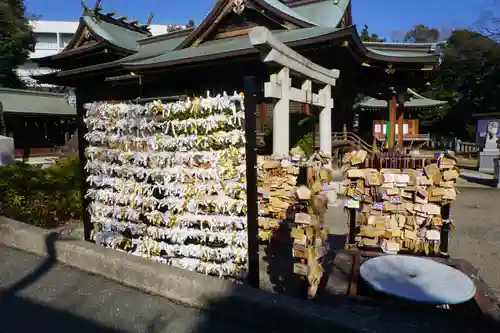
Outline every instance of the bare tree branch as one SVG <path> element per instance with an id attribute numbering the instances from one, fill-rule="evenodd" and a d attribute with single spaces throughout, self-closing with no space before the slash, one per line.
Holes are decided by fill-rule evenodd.
<path id="1" fill-rule="evenodd" d="M 487 37 L 495 40 L 500 43 L 500 0 L 494 0 L 491 6 L 482 12 L 476 24 L 477 30 L 482 34 Z"/>

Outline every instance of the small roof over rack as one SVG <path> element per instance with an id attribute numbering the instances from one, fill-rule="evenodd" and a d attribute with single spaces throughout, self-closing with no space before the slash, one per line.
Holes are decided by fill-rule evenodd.
<path id="1" fill-rule="evenodd" d="M 442 101 L 430 99 L 418 94 L 412 89 L 407 89 L 407 95 L 409 95 L 409 99 L 406 100 L 404 104 L 404 108 L 421 109 L 426 109 L 439 107 L 448 103 L 446 101 Z M 374 98 L 368 96 L 364 101 L 360 102 L 357 106 L 363 109 L 384 109 L 388 108 L 388 101 Z"/>
<path id="2" fill-rule="evenodd" d="M 68 104 L 65 94 L 52 93 L 29 90 L 14 89 L 6 88 L 0 88 L 0 100 L 3 105 L 3 112 L 6 113 L 41 115 L 68 116 L 76 116 L 76 108 Z"/>

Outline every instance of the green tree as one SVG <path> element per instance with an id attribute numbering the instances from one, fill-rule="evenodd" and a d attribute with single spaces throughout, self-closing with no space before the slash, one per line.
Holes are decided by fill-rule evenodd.
<path id="1" fill-rule="evenodd" d="M 20 80 L 15 71 L 16 68 L 24 63 L 29 57 L 29 53 L 34 50 L 35 42 L 35 37 L 26 14 L 25 5 L 25 0 L 0 0 L 0 86 L 4 86 L 14 88 L 20 88 L 24 87 L 24 83 Z"/>
<path id="2" fill-rule="evenodd" d="M 422 24 L 419 24 L 414 26 L 411 30 L 406 33 L 403 40 L 405 42 L 415 43 L 419 43 L 438 42 L 440 35 L 440 33 L 438 29 L 428 27 Z"/>
<path id="3" fill-rule="evenodd" d="M 451 134 L 463 139 L 473 139 L 475 121 L 472 116 L 475 113 L 484 113 L 496 111 L 500 102 L 500 46 L 494 39 L 477 32 L 466 30 L 455 30 L 447 41 L 446 47 L 443 51 L 442 64 L 428 91 L 424 93 L 427 97 L 448 101 L 448 105 L 442 109 L 430 110 L 419 114 L 423 125 L 445 134 Z"/>
<path id="4" fill-rule="evenodd" d="M 169 25 L 167 28 L 167 32 L 173 32 L 186 29 L 188 28 L 192 28 L 196 25 L 195 24 L 194 20 L 190 19 L 186 25 Z"/>
<path id="5" fill-rule="evenodd" d="M 368 29 L 368 25 L 365 24 L 362 30 L 359 35 L 361 40 L 365 42 L 385 42 L 386 40 L 381 38 L 376 34 L 370 34 Z"/>

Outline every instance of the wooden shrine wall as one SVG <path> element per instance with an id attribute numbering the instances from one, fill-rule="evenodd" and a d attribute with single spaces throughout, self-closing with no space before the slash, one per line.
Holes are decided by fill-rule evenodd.
<path id="1" fill-rule="evenodd" d="M 415 138 L 419 136 L 419 119 L 405 119 L 403 125 L 403 130 L 406 137 L 411 138 L 415 137 Z M 382 139 L 386 137 L 385 132 L 384 133 L 386 127 L 387 121 L 385 120 L 374 120 L 372 130 L 373 136 L 379 139 Z M 396 124 L 396 128 L 399 126 Z M 396 132 L 397 134 L 397 129 Z"/>

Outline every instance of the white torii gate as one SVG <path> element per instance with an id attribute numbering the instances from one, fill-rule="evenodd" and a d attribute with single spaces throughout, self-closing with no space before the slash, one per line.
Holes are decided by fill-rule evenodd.
<path id="1" fill-rule="evenodd" d="M 321 107 L 319 120 L 320 138 L 320 152 L 331 156 L 332 148 L 331 114 L 333 106 L 333 100 L 331 96 L 331 90 L 339 76 L 339 70 L 329 70 L 310 61 L 281 42 L 265 27 L 260 26 L 252 29 L 249 33 L 251 44 L 263 53 L 263 62 L 276 64 L 282 67 L 279 73 L 270 75 L 270 81 L 265 83 L 264 96 L 279 99 L 274 107 L 273 116 L 273 156 L 287 156 L 290 150 L 289 143 L 289 109 L 290 101 L 310 104 Z M 292 87 L 290 75 L 296 75 L 304 78 L 301 89 Z M 313 81 L 323 86 L 317 93 L 312 93 L 312 85 Z"/>

